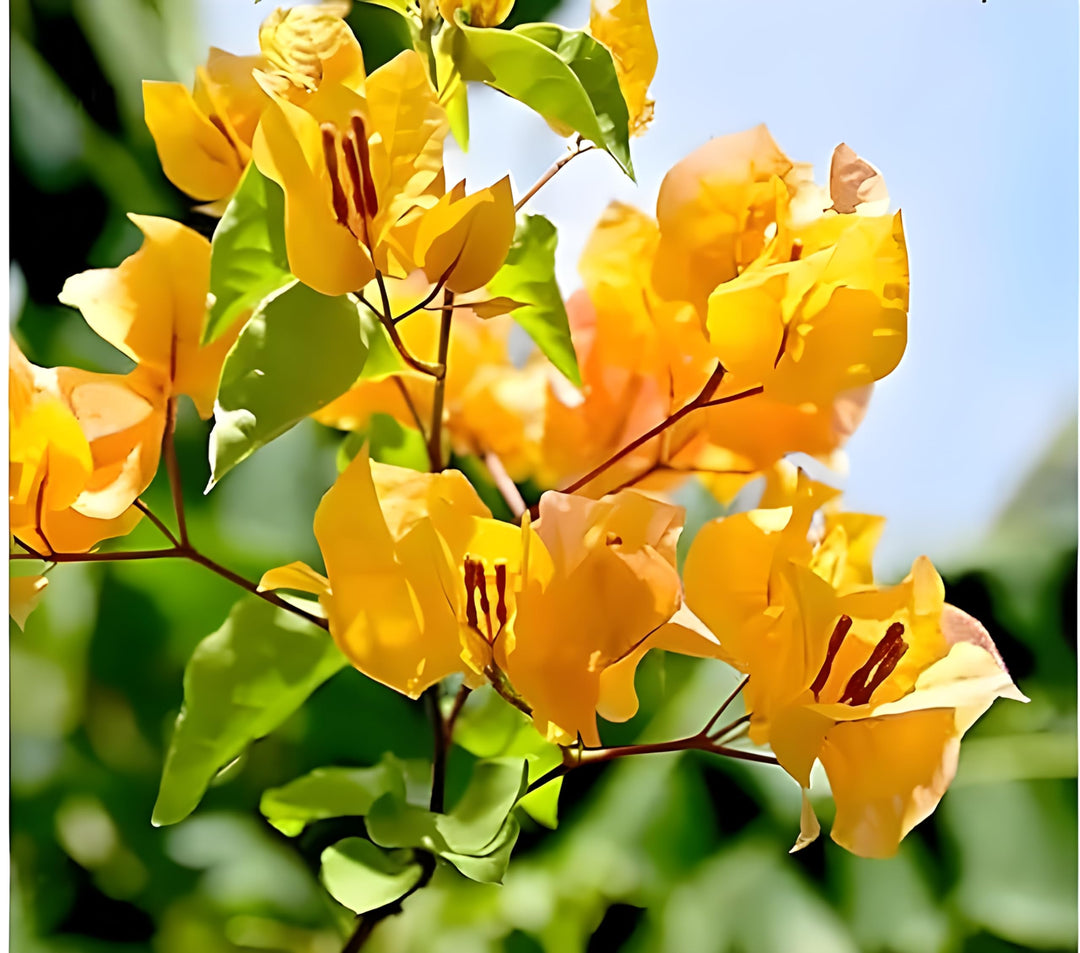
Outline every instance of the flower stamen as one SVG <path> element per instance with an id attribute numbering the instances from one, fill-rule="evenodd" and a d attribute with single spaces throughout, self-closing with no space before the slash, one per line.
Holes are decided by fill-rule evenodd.
<path id="1" fill-rule="evenodd" d="M 896 667 L 909 647 L 902 637 L 905 630 L 903 624 L 898 622 L 890 625 L 885 635 L 874 648 L 866 662 L 850 678 L 839 701 L 842 704 L 861 705 L 867 703 L 875 690 L 884 682 Z"/>
<path id="2" fill-rule="evenodd" d="M 338 222 L 345 227 L 349 229 L 349 205 L 340 181 L 337 150 L 337 132 L 334 126 L 328 122 L 321 126 L 322 144 L 329 178 L 331 186 L 333 208 Z"/>
<path id="3" fill-rule="evenodd" d="M 830 637 L 824 661 L 814 681 L 810 687 L 816 701 L 820 701 L 820 694 L 827 682 L 831 673 L 832 665 L 843 642 L 852 625 L 852 618 L 845 614 L 839 618 Z"/>

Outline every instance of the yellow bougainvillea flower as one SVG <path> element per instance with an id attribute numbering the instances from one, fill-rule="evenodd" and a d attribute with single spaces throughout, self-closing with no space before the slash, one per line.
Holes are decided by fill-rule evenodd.
<path id="1" fill-rule="evenodd" d="M 745 692 L 752 741 L 771 746 L 783 767 L 806 789 L 814 762 L 820 760 L 830 781 L 837 810 L 832 838 L 861 856 L 884 857 L 894 853 L 901 839 L 934 809 L 955 773 L 960 738 L 997 696 L 1025 700 L 1013 683 L 989 635 L 976 620 L 944 602 L 944 588 L 933 566 L 923 556 L 901 584 L 886 589 L 871 586 L 870 556 L 881 525 L 875 517 L 831 513 L 819 540 L 807 536 L 814 509 L 831 491 L 802 479 L 793 505 L 741 514 L 708 525 L 694 542 L 684 570 L 688 604 L 716 634 L 735 665 L 750 676 Z M 799 848 L 817 836 L 817 823 L 805 801 Z"/>
<path id="2" fill-rule="evenodd" d="M 455 15 L 459 9 L 464 11 L 467 23 L 475 27 L 494 27 L 502 23 L 510 13 L 514 5 L 514 0 L 439 0 L 439 10 L 443 18 L 452 23 Z"/>
<path id="3" fill-rule="evenodd" d="M 59 300 L 80 310 L 87 322 L 99 335 L 139 364 L 142 371 L 155 373 L 163 380 L 167 395 L 186 394 L 191 397 L 201 417 L 208 418 L 212 413 L 222 364 L 243 323 L 244 316 L 212 343 L 202 346 L 201 339 L 206 315 L 210 264 L 210 243 L 195 231 L 169 219 L 147 216 L 129 215 L 145 236 L 142 248 L 115 268 L 86 271 L 66 280 Z"/>
<path id="4" fill-rule="evenodd" d="M 127 534 L 142 515 L 132 504 L 155 476 L 165 421 L 165 397 L 159 377 L 141 367 L 127 375 L 98 374 L 73 368 L 39 368 L 29 363 L 12 341 L 9 368 L 9 419 L 10 433 L 9 506 L 11 534 L 38 552 L 85 552 L 105 538 Z"/>
<path id="5" fill-rule="evenodd" d="M 334 83 L 323 83 L 302 107 L 275 96 L 265 111 L 253 141 L 253 158 L 261 172 L 279 184 L 285 192 L 287 253 L 292 271 L 307 285 L 330 296 L 359 290 L 374 277 L 374 268 L 401 278 L 416 268 L 411 252 L 420 213 L 436 204 L 444 189 L 441 152 L 449 124 L 419 55 L 407 50 L 371 74 L 362 93 Z"/>
<path id="6" fill-rule="evenodd" d="M 531 707 L 538 730 L 554 741 L 569 742 L 580 736 L 587 745 L 599 744 L 596 714 L 623 721 L 637 711 L 632 679 L 638 661 L 650 648 L 667 648 L 692 654 L 710 654 L 716 640 L 676 614 L 681 607 L 682 593 L 675 562 L 675 546 L 682 527 L 683 510 L 630 490 L 598 501 L 557 493 L 543 494 L 537 521 L 523 529 L 527 543 L 515 615 L 510 632 L 495 650 L 514 687 Z"/>
<path id="7" fill-rule="evenodd" d="M 658 55 L 648 13 L 646 0 L 592 0 L 590 7 L 589 33 L 611 52 L 621 91 L 628 107 L 630 135 L 641 135 L 653 119 L 654 103 L 646 95 L 657 69 Z"/>
<path id="8" fill-rule="evenodd" d="M 344 19 L 347 4 L 328 3 L 276 11 L 263 23 L 259 35 L 261 54 L 253 56 L 236 56 L 212 47 L 206 65 L 197 69 L 193 90 L 177 82 L 143 81 L 145 120 L 155 142 L 165 175 L 181 190 L 200 200 L 211 202 L 227 199 L 235 189 L 251 156 L 251 141 L 260 117 L 269 99 L 252 74 L 257 70 L 263 82 L 279 95 L 300 102 L 324 80 L 362 88 L 365 74 L 360 47 Z"/>
<path id="9" fill-rule="evenodd" d="M 490 643 L 506 621 L 514 577 L 520 572 L 520 528 L 494 520 L 464 476 L 454 470 L 432 475 L 370 461 L 366 449 L 355 458 L 324 497 L 315 516 L 315 531 L 328 575 L 323 577 L 300 562 L 268 572 L 261 581 L 262 588 L 291 588 L 316 594 L 325 610 L 333 638 L 352 664 L 366 675 L 414 698 L 430 685 L 455 672 L 470 672 L 478 678 L 491 661 Z M 474 593 L 481 578 L 487 623 L 497 627 L 483 638 L 478 638 Z"/>

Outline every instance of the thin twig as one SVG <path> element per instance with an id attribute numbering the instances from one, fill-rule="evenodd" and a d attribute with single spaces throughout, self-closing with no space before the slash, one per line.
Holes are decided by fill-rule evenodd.
<path id="1" fill-rule="evenodd" d="M 432 783 L 429 808 L 433 812 L 440 813 L 444 812 L 446 764 L 448 745 L 446 726 L 441 711 L 439 700 L 439 687 L 437 683 L 424 692 L 424 700 L 432 726 L 433 742 Z"/>
<path id="2" fill-rule="evenodd" d="M 378 317 L 392 343 L 404 362 L 409 366 L 418 371 L 438 379 L 443 375 L 443 369 L 438 365 L 432 364 L 415 357 L 406 346 L 395 325 L 389 310 L 389 304 L 381 274 L 376 272 L 379 282 L 380 291 L 384 294 L 384 310 L 375 307 L 362 294 L 358 294 L 358 299 Z"/>
<path id="3" fill-rule="evenodd" d="M 520 211 L 523 206 L 566 165 L 576 157 L 590 151 L 596 147 L 592 144 L 584 145 L 580 135 L 572 151 L 555 162 L 519 200 L 515 205 L 515 212 Z"/>
<path id="4" fill-rule="evenodd" d="M 468 697 L 471 693 L 471 689 L 467 685 L 463 683 L 460 687 L 455 697 L 452 707 L 445 719 L 445 730 L 447 745 L 448 749 L 452 742 L 454 727 Z"/>
<path id="5" fill-rule="evenodd" d="M 434 467 L 434 462 L 431 457 L 427 433 L 417 408 L 403 380 L 397 375 L 393 375 L 391 378 L 399 390 L 402 397 L 425 444 L 429 459 L 429 466 Z"/>
<path id="6" fill-rule="evenodd" d="M 441 314 L 437 361 L 441 372 L 436 379 L 428 444 L 432 470 L 437 472 L 443 469 L 442 438 L 442 423 L 445 395 L 445 379 L 453 313 L 454 293 L 446 288 L 443 298 L 444 307 Z"/>
<path id="7" fill-rule="evenodd" d="M 500 458 L 493 452 L 488 451 L 484 456 L 485 463 L 494 483 L 516 520 L 523 515 L 527 508 L 526 504 L 516 485 L 509 476 Z"/>
<path id="8" fill-rule="evenodd" d="M 157 517 L 141 499 L 137 498 L 134 502 L 135 507 L 141 511 L 159 530 L 175 548 L 179 548 L 183 545 L 161 519 Z"/>
<path id="9" fill-rule="evenodd" d="M 695 410 L 729 403 L 757 395 L 763 392 L 763 387 L 759 385 L 718 399 L 712 398 L 724 374 L 723 366 L 719 366 L 713 375 L 695 398 L 661 422 L 628 444 L 582 477 L 559 492 L 570 494 L 578 491 L 619 461 L 664 432 Z"/>
<path id="10" fill-rule="evenodd" d="M 412 307 L 400 314 L 391 318 L 392 322 L 396 324 L 418 311 L 425 309 L 431 304 L 443 288 L 448 276 L 448 274 L 439 280 L 428 295 L 421 301 Z"/>
<path id="11" fill-rule="evenodd" d="M 744 689 L 749 680 L 750 676 L 748 675 L 743 678 L 725 699 L 703 728 L 701 734 L 707 737 L 719 718 L 724 713 L 734 700 Z"/>
<path id="12" fill-rule="evenodd" d="M 747 713 L 718 729 L 710 735 L 710 740 L 717 744 L 723 741 L 728 742 L 735 739 L 742 733 L 740 729 L 744 729 L 749 723 L 751 719 L 751 714 Z"/>
<path id="13" fill-rule="evenodd" d="M 300 617 L 325 630 L 329 628 L 329 621 L 285 600 L 272 591 L 262 589 L 256 584 L 232 571 L 192 548 L 188 547 L 180 553 L 190 560 L 199 564 L 252 594 L 282 609 Z"/>
<path id="14" fill-rule="evenodd" d="M 53 563 L 133 561 L 139 560 L 167 558 L 184 558 L 188 554 L 176 547 L 167 549 L 107 552 L 67 553 L 53 552 L 47 555 L 32 553 L 15 553 L 8 556 L 12 560 L 38 559 Z"/>

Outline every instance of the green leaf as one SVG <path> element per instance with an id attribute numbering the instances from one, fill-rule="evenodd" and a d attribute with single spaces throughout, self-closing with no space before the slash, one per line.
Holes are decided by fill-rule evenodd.
<path id="1" fill-rule="evenodd" d="M 210 437 L 211 487 L 240 461 L 349 389 L 363 372 L 370 345 L 376 334 L 377 318 L 348 296 L 327 297 L 297 282 L 266 299 L 245 327 L 225 359 L 215 412 L 215 425 Z"/>
<path id="2" fill-rule="evenodd" d="M 321 856 L 321 878 L 329 893 L 341 904 L 359 914 L 378 908 L 402 897 L 420 880 L 423 872 L 412 850 L 385 851 L 366 840 L 354 837 L 345 839 L 326 849 Z"/>
<path id="3" fill-rule="evenodd" d="M 447 815 L 438 815 L 438 827 L 449 849 L 455 852 L 469 854 L 490 850 L 514 806 L 524 793 L 528 782 L 528 765 L 520 757 L 477 762 L 468 787 L 462 798 Z"/>
<path id="4" fill-rule="evenodd" d="M 609 152 L 629 177 L 634 178 L 629 148 L 628 113 L 609 50 L 582 31 L 571 31 L 553 24 L 536 23 L 523 25 L 509 31 L 468 27 L 458 16 L 454 38 L 453 57 L 464 79 L 486 83 L 533 109 L 557 129 L 574 131 Z"/>
<path id="5" fill-rule="evenodd" d="M 250 163 L 214 232 L 211 256 L 210 289 L 214 299 L 204 331 L 204 342 L 214 340 L 245 311 L 255 309 L 263 299 L 292 280 L 286 253 L 284 229 L 284 196 L 279 186 L 259 172 L 254 163 Z"/>
<path id="6" fill-rule="evenodd" d="M 455 742 L 477 757 L 484 759 L 514 757 L 527 759 L 530 784 L 562 762 L 562 751 L 558 746 L 548 741 L 536 731 L 533 721 L 504 700 L 488 685 L 471 693 L 455 724 Z M 562 782 L 560 777 L 521 797 L 519 804 L 534 820 L 550 828 L 557 828 L 557 808 Z"/>
<path id="7" fill-rule="evenodd" d="M 519 758 L 483 761 L 476 765 L 470 784 L 460 802 L 448 814 L 439 814 L 407 803 L 392 793 L 383 796 L 373 804 L 366 818 L 368 833 L 373 841 L 383 847 L 422 847 L 439 854 L 462 854 L 482 856 L 497 848 L 496 842 L 513 807 L 524 792 L 527 782 L 527 764 Z"/>
<path id="8" fill-rule="evenodd" d="M 542 215 L 527 215 L 519 222 L 506 261 L 487 287 L 491 295 L 502 296 L 525 302 L 526 306 L 512 312 L 513 318 L 530 336 L 557 369 L 579 388 L 582 382 L 562 297 L 555 278 L 555 251 L 557 243 L 556 227 Z"/>
<path id="9" fill-rule="evenodd" d="M 520 824 L 514 816 L 510 814 L 507 818 L 495 839 L 488 847 L 488 852 L 482 855 L 468 855 L 445 851 L 440 855 L 465 876 L 480 883 L 502 883 L 513 849 L 520 831 Z"/>
<path id="10" fill-rule="evenodd" d="M 196 807 L 216 772 L 243 752 L 251 742 L 272 732 L 297 710 L 316 688 L 347 664 L 327 633 L 293 614 L 252 596 L 237 603 L 221 628 L 198 644 L 184 672 L 184 699 L 167 754 L 152 822 L 156 827 L 181 821 Z"/>
<path id="11" fill-rule="evenodd" d="M 366 815 L 374 801 L 389 791 L 403 799 L 405 795 L 405 783 L 401 764 L 393 754 L 387 753 L 378 765 L 366 768 L 326 767 L 317 769 L 283 786 L 265 791 L 260 801 L 260 810 L 271 825 L 287 836 L 296 836 L 312 821 L 333 817 Z"/>

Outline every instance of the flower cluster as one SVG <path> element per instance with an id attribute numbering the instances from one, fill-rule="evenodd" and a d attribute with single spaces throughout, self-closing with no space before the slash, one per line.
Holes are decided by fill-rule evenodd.
<path id="1" fill-rule="evenodd" d="M 145 114 L 167 177 L 220 218 L 212 245 L 184 225 L 136 215 L 144 247 L 118 267 L 71 277 L 60 298 L 137 365 L 125 376 L 35 367 L 11 346 L 11 530 L 23 549 L 45 558 L 79 554 L 132 529 L 173 428 L 177 396 L 188 395 L 203 418 L 218 417 L 210 447 L 272 439 L 303 416 L 368 437 L 324 496 L 313 520 L 324 572 L 298 562 L 266 572 L 259 591 L 287 611 L 298 603 L 276 589 L 317 596 L 298 612 L 321 623 L 358 670 L 412 699 L 456 675 L 468 690 L 489 684 L 574 765 L 601 746 L 598 719 L 625 721 L 636 713 L 635 669 L 652 648 L 723 661 L 745 674 L 748 733 L 806 790 L 815 761 L 825 768 L 837 807 L 833 839 L 858 854 L 884 857 L 938 802 L 955 771 L 959 738 L 996 697 L 1021 698 L 985 629 L 945 601 L 941 579 L 925 557 L 898 586 L 875 584 L 870 561 L 882 520 L 840 510 L 835 491 L 792 467 L 785 457 L 799 452 L 833 468 L 866 410 L 873 384 L 896 368 L 905 347 L 909 274 L 903 229 L 877 170 L 844 144 L 833 153 L 827 188 L 783 153 L 764 126 L 707 141 L 664 177 L 654 215 L 612 203 L 588 239 L 579 267 L 584 287 L 563 303 L 551 275 L 548 223 L 523 217 L 509 177 L 474 191 L 445 182 L 445 137 L 462 137 L 462 94 L 468 82 L 485 81 L 540 111 L 553 127 L 592 141 L 628 167 L 627 138 L 646 129 L 656 54 L 644 2 L 594 2 L 588 33 L 535 24 L 502 31 L 510 1 L 403 4 L 416 44 L 370 72 L 340 3 L 274 12 L 260 30 L 256 57 L 213 51 L 194 84 L 146 83 Z M 675 552 L 685 515 L 670 493 L 697 478 L 725 505 L 755 478 L 766 484 L 758 508 L 709 522 L 696 536 L 681 574 Z M 426 472 L 382 460 L 373 422 L 384 414 L 421 441 Z M 319 338 L 331 315 L 359 357 L 304 404 L 296 381 L 319 381 L 344 350 Z M 497 519 L 458 462 L 484 462 L 514 519 Z M 517 319 L 541 346 L 522 365 L 509 352 L 510 323 Z M 521 74 L 538 64 L 566 89 L 549 102 Z M 727 753 L 729 737 L 704 732 L 685 746 Z M 225 291 L 250 304 L 214 325 Z M 807 801 L 800 846 L 818 833 Z M 280 204 L 249 205 L 249 185 Z M 32 579 L 21 600 L 37 599 L 43 584 Z M 172 555 L 194 554 L 182 531 Z"/>

